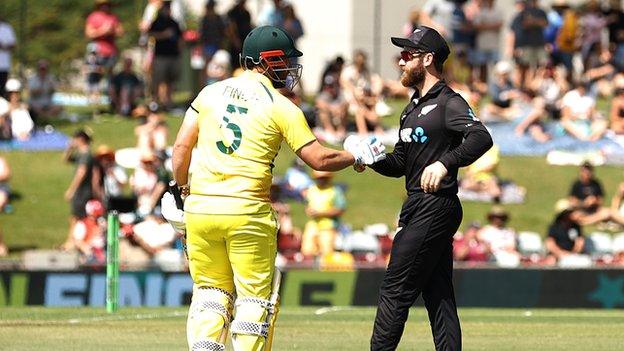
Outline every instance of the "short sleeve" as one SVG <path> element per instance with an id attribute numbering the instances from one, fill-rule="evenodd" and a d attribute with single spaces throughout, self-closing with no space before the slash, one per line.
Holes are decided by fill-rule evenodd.
<path id="1" fill-rule="evenodd" d="M 302 111 L 290 101 L 285 98 L 282 98 L 286 101 L 276 101 L 276 107 L 273 117 L 277 128 L 291 149 L 296 152 L 305 145 L 317 139 L 316 138 L 309 127 Z"/>

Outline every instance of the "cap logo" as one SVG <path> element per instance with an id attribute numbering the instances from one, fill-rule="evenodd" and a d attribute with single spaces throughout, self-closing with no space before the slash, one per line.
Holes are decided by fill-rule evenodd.
<path id="1" fill-rule="evenodd" d="M 414 33 L 412 34 L 420 32 L 422 30 L 420 29 L 416 29 L 412 32 Z"/>

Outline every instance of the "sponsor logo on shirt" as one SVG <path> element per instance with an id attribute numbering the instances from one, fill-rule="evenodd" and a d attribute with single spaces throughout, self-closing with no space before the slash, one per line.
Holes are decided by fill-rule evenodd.
<path id="1" fill-rule="evenodd" d="M 428 136 L 425 134 L 425 130 L 421 127 L 416 127 L 415 129 L 411 128 L 405 128 L 400 131 L 400 137 L 403 142 L 410 143 L 408 142 L 424 143 L 428 140 Z"/>

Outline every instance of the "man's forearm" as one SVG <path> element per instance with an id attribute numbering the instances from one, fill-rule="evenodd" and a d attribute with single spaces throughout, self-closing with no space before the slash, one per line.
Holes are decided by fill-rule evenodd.
<path id="1" fill-rule="evenodd" d="M 190 163 L 192 150 L 190 147 L 183 145 L 175 145 L 173 153 L 172 162 L 174 177 L 175 181 L 180 185 L 188 184 L 188 174 Z"/>

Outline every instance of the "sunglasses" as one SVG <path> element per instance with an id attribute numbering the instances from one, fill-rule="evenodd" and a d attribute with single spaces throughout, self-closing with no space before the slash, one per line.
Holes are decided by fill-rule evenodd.
<path id="1" fill-rule="evenodd" d="M 415 58 L 423 56 L 423 55 L 427 53 L 423 52 L 412 52 L 405 50 L 404 50 L 400 52 L 401 59 L 405 62 L 408 62 Z"/>

